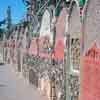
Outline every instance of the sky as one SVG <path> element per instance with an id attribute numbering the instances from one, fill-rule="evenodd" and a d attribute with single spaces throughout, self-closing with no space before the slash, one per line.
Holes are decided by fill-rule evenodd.
<path id="1" fill-rule="evenodd" d="M 6 11 L 8 6 L 11 6 L 12 16 L 12 21 L 13 23 L 17 23 L 22 19 L 25 14 L 26 10 L 26 8 L 22 1 L 23 0 L 0 0 L 0 21 L 4 19 L 6 16 Z"/>

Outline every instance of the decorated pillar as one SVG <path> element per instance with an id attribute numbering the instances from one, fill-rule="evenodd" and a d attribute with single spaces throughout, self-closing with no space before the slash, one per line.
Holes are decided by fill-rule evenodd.
<path id="1" fill-rule="evenodd" d="M 66 63 L 67 69 L 67 82 L 68 86 L 67 84 L 69 91 L 69 96 L 68 100 L 78 100 L 79 94 L 79 81 L 80 65 L 80 45 L 81 33 L 82 35 L 81 30 L 81 26 L 80 13 L 80 9 L 78 1 L 74 0 L 72 2 L 72 3 L 69 13 L 69 20 L 68 18 L 69 22 L 68 27 L 67 40 L 68 38 L 67 43 L 67 65 Z"/>

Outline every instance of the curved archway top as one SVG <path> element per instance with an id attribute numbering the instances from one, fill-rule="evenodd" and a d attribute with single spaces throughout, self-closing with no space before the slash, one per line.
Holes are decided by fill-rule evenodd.
<path id="1" fill-rule="evenodd" d="M 40 31 L 40 36 L 44 35 L 45 33 L 46 35 L 46 30 L 48 33 L 48 29 L 50 32 L 49 26 L 50 28 L 50 14 L 48 10 L 46 10 L 43 15 L 42 18 Z"/>
<path id="2" fill-rule="evenodd" d="M 81 31 L 81 22 L 80 13 L 80 9 L 78 1 L 74 0 L 72 0 L 71 8 L 69 10 L 69 19 L 68 17 L 69 23 L 69 29 L 68 29 L 71 36 L 75 36 L 76 37 L 75 35 L 77 34 L 77 36 L 79 35 L 80 37 L 81 33 L 80 35 Z"/>
<path id="3" fill-rule="evenodd" d="M 65 27 L 68 25 L 66 25 L 68 22 L 67 18 L 68 19 L 67 17 L 69 16 L 68 12 L 65 7 L 61 10 L 61 11 L 56 24 L 56 34 L 58 35 L 62 35 L 63 33 L 63 37 L 65 32 Z"/>
<path id="4" fill-rule="evenodd" d="M 51 31 L 51 15 L 48 9 L 44 12 L 44 13 L 42 18 L 40 32 L 40 38 L 43 37 L 48 36 L 50 39 L 51 42 L 53 39 L 53 33 Z"/>
<path id="5" fill-rule="evenodd" d="M 78 0 L 72 0 L 69 8 L 69 17 L 71 17 L 72 12 L 74 8 L 72 7 L 76 5 L 77 9 L 79 12 L 80 15 L 80 8 Z"/>

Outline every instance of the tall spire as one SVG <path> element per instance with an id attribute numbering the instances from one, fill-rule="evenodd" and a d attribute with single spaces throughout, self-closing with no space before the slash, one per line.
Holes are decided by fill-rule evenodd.
<path id="1" fill-rule="evenodd" d="M 7 29 L 9 30 L 12 24 L 11 15 L 11 8 L 12 7 L 8 6 L 7 10 L 6 14 L 7 12 L 7 20 L 6 18 L 7 24 Z"/>
<path id="2" fill-rule="evenodd" d="M 11 32 L 10 33 L 12 24 L 11 13 L 11 7 L 9 5 L 6 12 L 6 18 L 7 30 L 8 31 L 7 34 L 7 38 L 10 36 Z"/>

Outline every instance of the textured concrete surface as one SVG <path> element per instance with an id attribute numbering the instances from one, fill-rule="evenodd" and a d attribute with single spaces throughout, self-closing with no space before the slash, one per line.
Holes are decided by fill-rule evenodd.
<path id="1" fill-rule="evenodd" d="M 1 65 L 0 68 L 0 100 L 47 100 L 47 98 L 43 97 L 37 90 L 34 86 L 30 85 L 28 82 L 23 79 L 23 77 L 19 77 L 20 74 L 16 73 L 18 74 L 16 74 L 12 67 L 15 67 L 13 66 L 11 67 L 10 65 Z"/>

